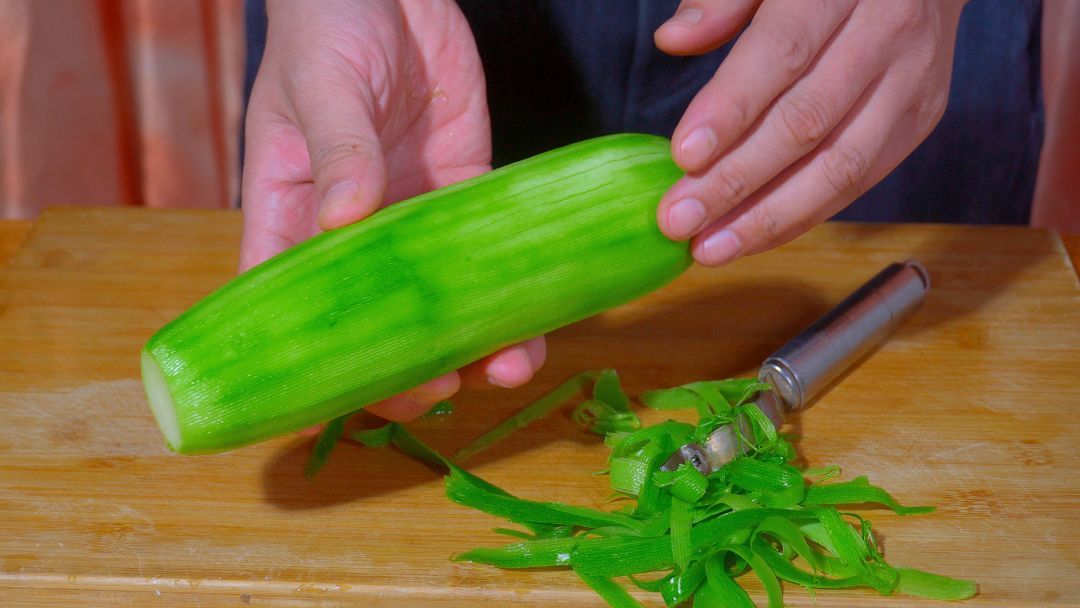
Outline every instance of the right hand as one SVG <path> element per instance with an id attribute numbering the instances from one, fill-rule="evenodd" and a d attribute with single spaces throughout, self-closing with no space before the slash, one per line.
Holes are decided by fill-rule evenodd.
<path id="1" fill-rule="evenodd" d="M 245 270 L 316 234 L 359 221 L 385 205 L 490 171 L 491 140 L 484 79 L 474 40 L 466 21 L 453 0 L 322 0 L 313 3 L 267 0 L 269 27 L 266 49 L 246 113 L 246 151 L 242 191 L 244 222 L 240 269 Z M 372 412 L 393 420 L 409 420 L 424 413 L 431 405 L 454 394 L 462 384 L 514 387 L 528 382 L 547 356 L 543 337 L 504 349 L 459 371 L 438 378 L 368 408 Z"/>
<path id="2" fill-rule="evenodd" d="M 713 50 L 741 31 L 738 40 L 710 80 L 693 99 L 672 136 L 673 160 L 687 173 L 662 197 L 657 214 L 661 230 L 673 240 L 690 239 L 694 258 L 703 265 L 716 266 L 784 244 L 837 213 L 885 177 L 929 135 L 944 113 L 949 91 L 957 29 L 965 0 L 812 1 L 754 0 L 683 0 L 675 16 L 654 33 L 658 47 L 672 55 L 695 55 Z"/>

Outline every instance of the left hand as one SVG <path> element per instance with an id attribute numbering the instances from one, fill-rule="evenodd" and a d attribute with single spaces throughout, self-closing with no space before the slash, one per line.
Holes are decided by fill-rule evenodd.
<path id="1" fill-rule="evenodd" d="M 247 109 L 247 151 L 243 176 L 244 231 L 241 250 L 242 271 L 316 234 L 359 221 L 384 205 L 490 171 L 491 143 L 483 70 L 468 23 L 453 0 L 323 0 L 306 4 L 288 0 L 268 0 L 269 28 L 266 50 Z M 365 409 L 386 418 L 403 421 L 420 416 L 437 401 L 451 397 L 461 385 L 514 387 L 526 383 L 546 359 L 543 337 L 505 348 L 455 372 L 450 372 Z"/>
<path id="2" fill-rule="evenodd" d="M 672 157 L 687 174 L 664 195 L 657 210 L 661 231 L 677 241 L 693 237 L 692 252 L 699 263 L 715 266 L 781 245 L 838 212 L 883 178 L 923 141 L 941 118 L 947 103 L 957 26 L 965 0 L 684 0 L 673 18 L 656 30 L 655 42 L 662 51 L 675 55 L 701 54 L 720 47 L 754 17 L 716 73 L 693 99 L 672 136 Z"/>

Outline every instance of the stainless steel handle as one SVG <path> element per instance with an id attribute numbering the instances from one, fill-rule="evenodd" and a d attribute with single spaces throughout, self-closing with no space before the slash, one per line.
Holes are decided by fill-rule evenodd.
<path id="1" fill-rule="evenodd" d="M 793 411 L 802 408 L 833 380 L 870 351 L 915 310 L 925 297 L 930 285 L 928 273 L 917 261 L 890 264 L 852 294 L 765 360 L 759 372 L 759 379 L 773 386 L 772 393 L 784 411 Z"/>

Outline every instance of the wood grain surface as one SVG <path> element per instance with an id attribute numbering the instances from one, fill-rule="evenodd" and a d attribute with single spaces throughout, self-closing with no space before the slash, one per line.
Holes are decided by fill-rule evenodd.
<path id="1" fill-rule="evenodd" d="M 1061 239 L 1064 247 L 1071 261 L 1074 270 L 1080 277 L 1080 234 L 1075 234 L 1071 235 L 1061 235 Z"/>
<path id="2" fill-rule="evenodd" d="M 232 212 L 58 209 L 46 213 L 0 277 L 0 606 L 390 605 L 395 606 L 598 606 L 603 604 L 568 570 L 510 572 L 448 560 L 463 549 L 506 542 L 490 530 L 503 522 L 446 501 L 438 474 L 394 451 L 343 444 L 314 483 L 300 475 L 313 438 L 290 436 L 218 456 L 182 457 L 165 450 L 141 392 L 137 353 L 151 332 L 234 274 L 241 218 Z M 982 592 L 970 606 L 1080 606 L 1080 493 L 1072 467 L 1077 466 L 1080 398 L 1080 286 L 1058 237 L 1033 229 L 827 224 L 778 250 L 716 270 L 696 269 L 652 296 L 553 333 L 548 364 L 535 381 L 521 390 L 463 393 L 453 416 L 416 423 L 414 431 L 440 450 L 453 451 L 512 412 L 517 407 L 579 369 L 617 367 L 630 393 L 699 379 L 751 374 L 764 357 L 889 262 L 916 257 L 928 267 L 934 284 L 925 306 L 905 327 L 790 424 L 808 465 L 840 464 L 846 479 L 864 473 L 907 503 L 939 505 L 937 513 L 911 518 L 869 511 L 891 562 L 977 580 Z M 605 478 L 589 474 L 601 468 L 606 452 L 594 437 L 580 433 L 561 412 L 465 463 L 470 470 L 520 496 L 600 507 L 608 495 Z M 863 590 L 810 594 L 787 584 L 790 606 L 921 606 L 937 604 Z"/>
<path id="3" fill-rule="evenodd" d="M 24 241 L 32 226 L 32 222 L 25 220 L 0 220 L 0 268 L 6 265 L 7 260 L 17 251 Z"/>

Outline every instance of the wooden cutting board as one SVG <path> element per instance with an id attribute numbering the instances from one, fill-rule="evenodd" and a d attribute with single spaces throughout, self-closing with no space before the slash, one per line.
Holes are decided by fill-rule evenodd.
<path id="1" fill-rule="evenodd" d="M 0 268 L 4 267 L 7 261 L 20 247 L 31 227 L 31 222 L 26 220 L 0 220 Z"/>
<path id="2" fill-rule="evenodd" d="M 602 603 L 568 571 L 507 572 L 448 560 L 458 551 L 506 542 L 490 530 L 503 522 L 447 502 L 434 472 L 395 452 L 343 444 L 314 483 L 300 475 L 313 438 L 294 436 L 216 456 L 182 457 L 164 449 L 141 392 L 137 352 L 154 330 L 234 274 L 241 218 L 232 212 L 83 209 L 51 210 L 41 218 L 0 279 L 0 606 L 195 605 L 596 606 Z M 453 416 L 416 424 L 414 430 L 440 450 L 452 451 L 511 413 L 518 406 L 578 370 L 615 366 L 631 393 L 701 379 L 751 374 L 765 356 L 889 262 L 915 257 L 929 268 L 934 286 L 923 309 L 886 344 L 793 422 L 801 454 L 809 465 L 840 464 L 848 477 L 865 473 L 907 503 L 939 505 L 935 515 L 902 518 L 878 511 L 870 513 L 892 563 L 978 580 L 982 591 L 973 606 L 1080 606 L 1080 492 L 1077 481 L 1080 392 L 1080 287 L 1057 236 L 1032 229 L 827 224 L 781 249 L 716 270 L 695 269 L 658 294 L 552 334 L 548 365 L 532 384 L 518 390 L 463 394 Z M 589 474 L 603 467 L 605 449 L 558 414 L 468 462 L 469 469 L 521 496 L 600 507 L 608 494 L 604 478 Z M 859 591 L 809 594 L 788 584 L 787 602 L 793 606 L 903 606 L 935 604 Z"/>

